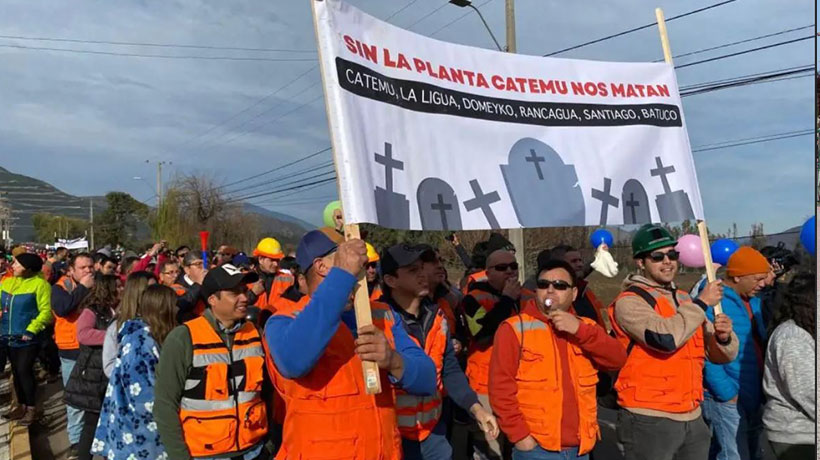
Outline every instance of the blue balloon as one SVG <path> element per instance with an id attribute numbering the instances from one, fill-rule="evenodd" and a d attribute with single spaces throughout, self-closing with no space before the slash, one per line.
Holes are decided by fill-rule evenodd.
<path id="1" fill-rule="evenodd" d="M 590 238 L 590 242 L 594 248 L 597 248 L 601 243 L 605 243 L 608 247 L 613 247 L 614 239 L 612 234 L 608 230 L 604 229 L 598 229 L 591 234 Z"/>
<path id="2" fill-rule="evenodd" d="M 732 240 L 728 239 L 719 239 L 714 242 L 711 247 L 711 254 L 713 262 L 726 266 L 730 257 L 740 246 Z"/>
<path id="3" fill-rule="evenodd" d="M 800 236 L 800 240 L 804 248 L 812 255 L 816 255 L 816 218 L 817 217 L 813 216 L 805 222 L 802 228 Z"/>

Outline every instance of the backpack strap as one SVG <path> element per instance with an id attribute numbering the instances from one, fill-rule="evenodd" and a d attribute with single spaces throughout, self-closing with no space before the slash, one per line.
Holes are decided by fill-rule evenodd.
<path id="1" fill-rule="evenodd" d="M 648 303 L 653 310 L 657 307 L 657 300 L 650 292 L 634 284 L 625 289 L 625 292 L 629 292 L 638 296 Z M 635 340 L 630 340 L 629 344 L 626 351 L 627 357 L 629 356 L 635 344 Z"/>

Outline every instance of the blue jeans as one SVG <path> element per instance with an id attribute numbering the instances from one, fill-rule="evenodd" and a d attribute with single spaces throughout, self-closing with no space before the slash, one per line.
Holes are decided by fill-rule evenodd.
<path id="1" fill-rule="evenodd" d="M 402 438 L 402 447 L 404 460 L 452 460 L 453 454 L 451 446 L 446 438 L 446 430 L 447 426 L 443 417 L 438 423 L 429 436 L 421 442 Z"/>
<path id="2" fill-rule="evenodd" d="M 83 427 L 83 421 L 84 411 L 77 409 L 66 404 L 67 420 L 67 429 L 69 441 L 71 445 L 77 444 L 80 440 Z M 62 379 L 64 387 L 66 387 L 72 371 L 77 361 L 61 357 L 60 356 Z"/>
<path id="3" fill-rule="evenodd" d="M 761 460 L 763 455 L 761 442 L 762 428 L 761 413 L 751 414 L 746 411 L 742 405 L 730 402 L 719 402 L 707 396 L 702 403 L 703 415 L 704 419 L 710 427 L 713 434 L 709 455 L 709 460 Z"/>
<path id="4" fill-rule="evenodd" d="M 560 451 L 548 451 L 537 445 L 532 451 L 520 451 L 514 447 L 512 456 L 513 460 L 588 460 L 588 454 L 582 456 L 578 456 L 578 448 L 576 447 L 564 449 Z"/>

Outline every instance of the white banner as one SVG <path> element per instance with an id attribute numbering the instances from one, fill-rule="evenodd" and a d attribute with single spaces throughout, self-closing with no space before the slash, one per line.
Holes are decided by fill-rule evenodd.
<path id="1" fill-rule="evenodd" d="M 59 247 L 64 247 L 69 250 L 88 249 L 89 247 L 88 241 L 83 237 L 79 238 L 73 239 L 59 239 L 52 245 L 46 245 L 47 249 L 55 249 Z"/>
<path id="2" fill-rule="evenodd" d="M 703 219 L 702 203 L 673 67 L 662 63 L 619 63 L 515 55 L 443 42 L 403 30 L 366 14 L 340 0 L 312 1 L 328 112 L 346 223 L 373 223 L 398 229 L 437 230 L 632 224 Z"/>

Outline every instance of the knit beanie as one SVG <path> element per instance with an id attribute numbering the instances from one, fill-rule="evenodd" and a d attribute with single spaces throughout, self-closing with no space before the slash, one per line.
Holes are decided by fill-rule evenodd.
<path id="1" fill-rule="evenodd" d="M 38 255 L 30 253 L 24 253 L 17 256 L 16 255 L 16 259 L 20 265 L 21 265 L 27 270 L 35 272 L 39 272 L 43 265 L 43 261 Z"/>
<path id="2" fill-rule="evenodd" d="M 755 274 L 768 273 L 771 269 L 767 260 L 760 252 L 749 246 L 743 246 L 736 250 L 731 256 L 728 261 L 727 268 L 727 275 L 730 277 L 737 277 Z"/>

